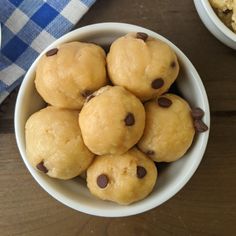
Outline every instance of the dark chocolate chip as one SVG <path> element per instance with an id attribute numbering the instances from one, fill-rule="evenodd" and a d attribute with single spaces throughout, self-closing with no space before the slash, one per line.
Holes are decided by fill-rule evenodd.
<path id="1" fill-rule="evenodd" d="M 151 84 L 151 85 L 153 89 L 157 89 L 161 88 L 164 84 L 164 80 L 162 78 L 158 78 L 158 79 L 153 80 Z"/>
<path id="2" fill-rule="evenodd" d="M 228 9 L 227 9 L 222 12 L 226 15 L 230 13 L 232 11 Z"/>
<path id="3" fill-rule="evenodd" d="M 56 54 L 57 54 L 58 50 L 57 48 L 54 48 L 46 52 L 46 55 L 47 57 L 52 56 Z"/>
<path id="4" fill-rule="evenodd" d="M 80 94 L 85 98 L 86 98 L 92 94 L 93 92 L 89 90 L 85 90 Z"/>
<path id="5" fill-rule="evenodd" d="M 204 116 L 204 111 L 200 108 L 194 108 L 194 110 L 193 108 L 191 112 L 193 119 L 199 120 L 203 118 L 202 117 Z"/>
<path id="6" fill-rule="evenodd" d="M 176 67 L 176 63 L 177 62 L 173 61 L 170 66 L 173 68 L 175 68 Z"/>
<path id="7" fill-rule="evenodd" d="M 137 166 L 137 177 L 141 179 L 141 178 L 145 177 L 145 176 L 147 172 L 145 168 L 141 166 Z"/>
<path id="8" fill-rule="evenodd" d="M 148 34 L 147 34 L 143 32 L 137 32 L 136 34 L 136 38 L 139 39 L 144 40 L 142 41 L 146 41 L 148 37 Z"/>
<path id="9" fill-rule="evenodd" d="M 101 188 L 105 188 L 108 184 L 109 180 L 107 176 L 108 175 L 102 174 L 98 176 L 97 179 L 97 185 Z"/>
<path id="10" fill-rule="evenodd" d="M 126 117 L 124 121 L 125 121 L 125 125 L 127 126 L 131 126 L 135 124 L 135 119 L 133 114 L 129 112 Z"/>
<path id="11" fill-rule="evenodd" d="M 49 172 L 48 171 L 48 170 L 44 165 L 44 161 L 42 161 L 36 165 L 37 169 L 45 173 Z"/>
<path id="12" fill-rule="evenodd" d="M 172 101 L 169 99 L 164 97 L 160 97 L 159 99 L 158 97 L 158 102 L 159 106 L 166 108 L 170 107 L 172 105 Z"/>
<path id="13" fill-rule="evenodd" d="M 201 120 L 194 120 L 194 127 L 197 133 L 198 132 L 204 132 L 208 130 L 208 128 L 206 124 Z"/>
<path id="14" fill-rule="evenodd" d="M 149 156 L 151 156 L 155 154 L 156 153 L 152 150 L 149 150 L 145 153 Z"/>
<path id="15" fill-rule="evenodd" d="M 86 102 L 89 102 L 93 97 L 94 99 L 95 95 L 91 95 L 87 97 Z"/>

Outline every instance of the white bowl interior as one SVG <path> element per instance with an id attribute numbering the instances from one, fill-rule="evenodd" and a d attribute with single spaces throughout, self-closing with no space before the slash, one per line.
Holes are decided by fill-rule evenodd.
<path id="1" fill-rule="evenodd" d="M 26 75 L 20 89 L 17 100 L 15 114 L 15 130 L 17 142 L 21 155 L 28 169 L 37 182 L 51 195 L 58 200 L 70 207 L 83 212 L 94 215 L 114 217 L 131 215 L 141 213 L 157 206 L 166 201 L 182 188 L 191 177 L 200 163 L 206 147 L 209 132 L 197 135 L 192 146 L 185 156 L 178 161 L 168 165 L 161 172 L 158 178 L 157 183 L 153 191 L 147 198 L 143 200 L 128 206 L 123 206 L 110 202 L 100 200 L 92 196 L 87 188 L 84 180 L 77 178 L 67 181 L 57 180 L 49 177 L 35 170 L 28 162 L 25 151 L 25 141 L 24 128 L 26 121 L 30 115 L 44 106 L 44 102 L 35 89 L 34 82 L 35 70 L 38 58 L 33 64 Z M 205 112 L 204 121 L 209 127 L 210 123 L 210 118 L 208 102 L 205 90 L 198 74 L 190 62 L 180 50 L 167 40 L 161 36 L 147 29 L 132 25 L 116 23 L 102 23 L 81 28 L 69 33 L 53 43 L 43 53 L 61 43 L 77 40 L 97 43 L 101 45 L 108 45 L 118 37 L 129 32 L 145 32 L 153 37 L 161 39 L 169 44 L 175 51 L 178 57 L 181 67 L 181 72 L 177 80 L 177 85 L 182 94 L 190 103 L 194 107 L 201 107 Z"/>

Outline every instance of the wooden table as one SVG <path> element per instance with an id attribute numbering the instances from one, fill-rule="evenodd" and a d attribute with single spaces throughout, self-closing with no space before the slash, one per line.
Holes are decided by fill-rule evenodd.
<path id="1" fill-rule="evenodd" d="M 90 235 L 109 235 L 113 236 L 152 235 L 236 235 L 236 77 L 236 52 L 222 44 L 208 32 L 198 17 L 192 1 L 188 0 L 180 0 L 176 1 L 170 0 L 118 0 L 99 0 L 79 23 L 77 27 L 104 21 L 125 22 L 144 26 L 161 34 L 166 37 L 179 47 L 191 60 L 200 74 L 207 91 L 211 108 L 211 130 L 209 144 L 202 162 L 196 173 L 186 186 L 173 198 L 159 207 L 143 214 L 131 217 L 121 218 L 105 218 L 90 216 L 71 209 L 56 201 L 43 190 L 33 179 L 23 163 L 18 151 L 15 141 L 13 121 L 14 107 L 17 91 L 12 94 L 1 107 L 0 120 L 0 236 L 11 235 L 53 236 Z"/>

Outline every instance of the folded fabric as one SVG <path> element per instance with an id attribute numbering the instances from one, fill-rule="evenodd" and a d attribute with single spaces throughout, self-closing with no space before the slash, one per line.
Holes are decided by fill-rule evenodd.
<path id="1" fill-rule="evenodd" d="M 95 1 L 96 0 L 16 0 L 0 0 L 0 18 L 2 38 L 0 54 L 0 104 L 7 96 L 22 80 L 26 72 L 32 63 L 36 58 L 40 52 L 56 39 L 72 29 L 73 27 Z"/>

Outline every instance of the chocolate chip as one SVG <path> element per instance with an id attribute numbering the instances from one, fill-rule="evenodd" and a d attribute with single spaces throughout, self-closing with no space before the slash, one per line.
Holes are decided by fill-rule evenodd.
<path id="1" fill-rule="evenodd" d="M 141 179 L 141 178 L 145 177 L 145 176 L 147 172 L 145 168 L 141 166 L 137 166 L 137 177 Z"/>
<path id="2" fill-rule="evenodd" d="M 46 52 L 46 55 L 47 57 L 52 56 L 56 54 L 57 54 L 58 50 L 57 48 L 54 48 Z"/>
<path id="3" fill-rule="evenodd" d="M 131 126 L 134 125 L 135 121 L 134 115 L 133 114 L 129 112 L 126 117 L 124 121 L 125 121 L 125 125 L 127 126 Z"/>
<path id="4" fill-rule="evenodd" d="M 222 12 L 226 15 L 230 13 L 232 11 L 228 9 L 227 9 Z"/>
<path id="5" fill-rule="evenodd" d="M 170 107 L 172 105 L 172 101 L 169 99 L 164 97 L 160 97 L 159 99 L 158 97 L 158 102 L 159 106 L 166 108 Z"/>
<path id="6" fill-rule="evenodd" d="M 200 108 L 194 108 L 194 110 L 193 108 L 191 112 L 193 119 L 199 120 L 203 118 L 202 117 L 204 116 L 204 111 Z"/>
<path id="7" fill-rule="evenodd" d="M 93 92 L 89 90 L 83 90 L 85 91 L 81 92 L 81 95 L 85 98 L 86 98 L 92 94 Z"/>
<path id="8" fill-rule="evenodd" d="M 48 171 L 48 170 L 44 165 L 44 161 L 42 161 L 36 165 L 36 168 L 41 171 L 45 173 L 49 172 Z"/>
<path id="9" fill-rule="evenodd" d="M 201 120 L 194 120 L 194 127 L 197 133 L 198 132 L 204 132 L 208 130 L 208 128 L 206 124 Z"/>
<path id="10" fill-rule="evenodd" d="M 146 41 L 148 37 L 148 34 L 147 34 L 143 32 L 137 32 L 136 34 L 136 38 L 139 39 L 144 40 L 142 41 Z"/>
<path id="11" fill-rule="evenodd" d="M 176 63 L 177 62 L 173 61 L 170 66 L 173 68 L 175 68 L 176 67 Z"/>
<path id="12" fill-rule="evenodd" d="M 88 102 L 93 98 L 96 96 L 92 94 L 93 95 L 88 96 L 86 100 L 86 102 Z"/>
<path id="13" fill-rule="evenodd" d="M 108 175 L 102 174 L 98 176 L 97 179 L 97 185 L 101 188 L 105 188 L 108 184 L 109 180 L 107 176 Z"/>
<path id="14" fill-rule="evenodd" d="M 156 153 L 152 150 L 149 150 L 145 153 L 149 156 L 151 156 L 155 154 Z"/>
<path id="15" fill-rule="evenodd" d="M 162 78 L 158 78 L 158 79 L 153 80 L 151 84 L 151 85 L 153 89 L 157 89 L 161 88 L 164 84 L 164 80 Z"/>

